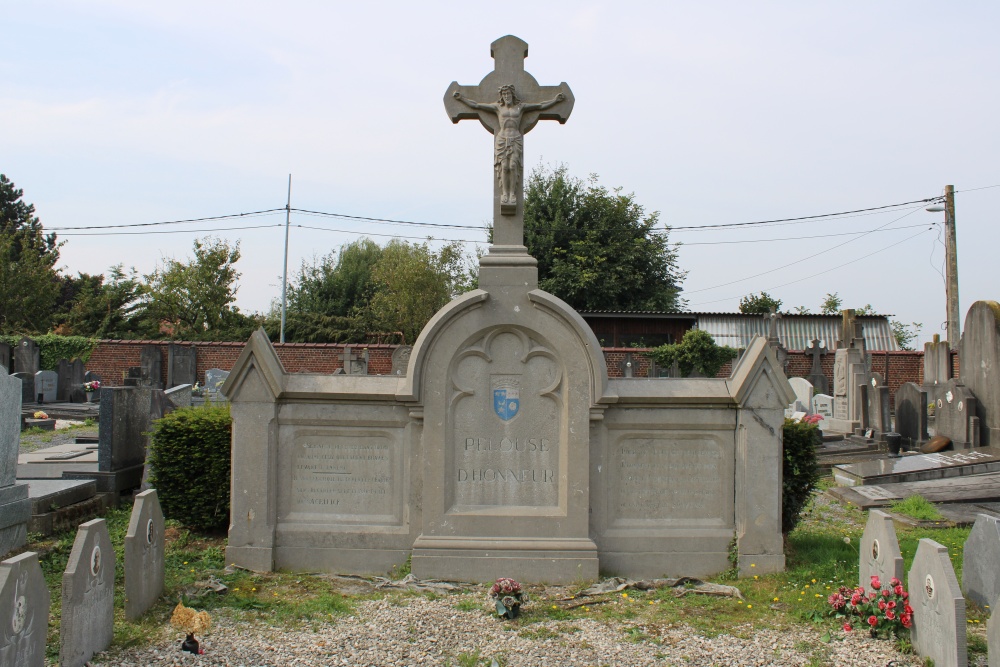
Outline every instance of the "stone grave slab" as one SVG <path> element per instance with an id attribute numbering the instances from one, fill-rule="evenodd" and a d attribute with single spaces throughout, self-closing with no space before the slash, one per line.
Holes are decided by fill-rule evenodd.
<path id="1" fill-rule="evenodd" d="M 60 667 L 84 667 L 93 655 L 109 646 L 113 637 L 115 562 L 116 558 L 104 519 L 95 519 L 80 525 L 63 577 L 60 637 Z"/>
<path id="2" fill-rule="evenodd" d="M 91 480 L 43 479 L 34 479 L 27 482 L 31 512 L 32 516 L 42 514 L 86 500 L 94 496 L 97 491 L 95 482 Z"/>
<path id="3" fill-rule="evenodd" d="M 191 384 L 183 384 L 164 391 L 165 398 L 176 408 L 189 407 L 192 405 L 193 388 Z"/>
<path id="4" fill-rule="evenodd" d="M 873 377 L 871 386 L 866 389 L 866 395 L 868 403 L 869 426 L 874 429 L 878 440 L 884 441 L 883 434 L 892 431 L 889 387 L 877 383 L 877 379 Z"/>
<path id="5" fill-rule="evenodd" d="M 995 612 L 990 614 L 987 624 L 988 665 L 996 665 L 1000 664 L 1000 614 Z M 997 605 L 991 603 L 991 609 L 995 609 Z"/>
<path id="6" fill-rule="evenodd" d="M 35 383 L 34 392 L 36 399 L 48 404 L 57 400 L 58 384 L 58 374 L 54 371 L 40 371 L 35 374 Z"/>
<path id="7" fill-rule="evenodd" d="M 962 589 L 966 598 L 981 608 L 993 608 L 1000 595 L 1000 522 L 996 517 L 980 514 L 976 519 L 975 523 L 964 545 L 963 556 L 963 570 Z"/>
<path id="8" fill-rule="evenodd" d="M 96 472 L 98 468 L 98 451 L 93 445 L 74 443 L 68 443 L 44 449 L 20 454 L 17 459 L 17 478 L 24 480 L 51 479 L 61 479 L 64 473 L 69 471 L 86 472 Z"/>
<path id="9" fill-rule="evenodd" d="M 905 576 L 903 560 L 896 535 L 892 518 L 884 512 L 877 510 L 871 510 L 861 539 L 859 551 L 859 585 L 869 590 L 872 576 L 878 576 L 884 588 L 893 577 L 902 582 Z"/>
<path id="10" fill-rule="evenodd" d="M 940 387 L 935 409 L 935 435 L 944 436 L 951 439 L 955 449 L 978 447 L 980 443 L 977 412 L 978 400 L 970 389 L 956 380 L 950 380 Z"/>
<path id="11" fill-rule="evenodd" d="M 927 392 L 914 383 L 905 383 L 897 389 L 895 396 L 895 430 L 902 435 L 904 448 L 913 449 L 918 447 L 929 439 L 928 429 Z"/>
<path id="12" fill-rule="evenodd" d="M 895 482 L 913 482 L 927 480 L 958 477 L 985 473 L 1000 472 L 1000 448 L 990 447 L 956 452 L 929 454 L 911 454 L 895 459 L 888 458 L 834 466 L 833 475 L 840 486 L 852 486 L 872 484 L 884 485 Z"/>
<path id="13" fill-rule="evenodd" d="M 71 382 L 71 366 L 70 361 L 64 358 L 59 360 L 56 367 L 57 381 L 56 400 L 65 402 L 69 400 L 69 390 Z"/>
<path id="14" fill-rule="evenodd" d="M 887 506 L 894 501 L 914 495 L 920 495 L 933 503 L 984 503 L 1000 501 L 1000 473 L 989 473 L 956 478 L 949 478 L 912 482 L 889 483 L 876 485 L 845 487 L 836 487 L 828 491 L 831 495 L 865 509 Z"/>
<path id="15" fill-rule="evenodd" d="M 30 504 L 28 500 L 28 489 L 25 484 L 16 482 L 16 476 L 20 437 L 21 401 L 21 382 L 11 375 L 0 373 L 0 555 L 5 555 L 13 549 L 25 545 L 27 534 L 27 525 L 30 512 Z"/>
<path id="16" fill-rule="evenodd" d="M 51 597 L 35 552 L 26 552 L 0 563 L 0 607 L 10 620 L 0 635 L 0 652 L 4 667 L 44 667 L 46 656 L 45 648 Z"/>
<path id="17" fill-rule="evenodd" d="M 397 376 L 406 376 L 407 369 L 412 351 L 412 346 L 404 345 L 399 345 L 393 352 L 391 360 L 392 364 L 391 369 L 391 374 Z"/>
<path id="18" fill-rule="evenodd" d="M 205 379 L 204 390 L 213 393 L 219 392 L 222 386 L 229 375 L 230 372 L 222 369 L 214 368 L 206 370 Z"/>
<path id="19" fill-rule="evenodd" d="M 962 336 L 960 362 L 962 382 L 976 395 L 976 415 L 979 420 L 981 445 L 1000 445 L 1000 303 L 993 301 L 976 301 L 967 313 Z"/>
<path id="20" fill-rule="evenodd" d="M 161 350 L 159 345 L 144 345 L 140 351 L 140 385 L 163 389 L 162 376 L 162 359 Z"/>
<path id="21" fill-rule="evenodd" d="M 22 405 L 32 404 L 35 403 L 36 398 L 34 394 L 35 381 L 33 373 L 30 377 L 27 373 L 22 373 L 18 372 L 10 375 L 10 377 L 14 378 L 20 382 L 21 400 Z"/>
<path id="22" fill-rule="evenodd" d="M 165 573 L 164 519 L 155 489 L 151 489 L 136 495 L 124 546 L 125 600 L 125 613 L 128 620 L 136 620 L 157 601 L 163 590 Z"/>
<path id="23" fill-rule="evenodd" d="M 197 348 L 193 346 L 185 346 L 170 344 L 168 350 L 167 389 L 183 384 L 194 385 L 197 381 Z"/>
<path id="24" fill-rule="evenodd" d="M 907 578 L 907 590 L 910 594 L 909 602 L 913 609 L 913 626 L 911 630 L 911 641 L 915 652 L 923 657 L 932 659 L 937 667 L 966 667 L 968 663 L 966 636 L 966 617 L 965 602 L 946 548 L 933 540 L 925 538 L 920 541 Z"/>
<path id="25" fill-rule="evenodd" d="M 8 343 L 0 342 L 0 374 L 10 374 L 12 370 L 12 348 Z"/>
<path id="26" fill-rule="evenodd" d="M 40 349 L 35 341 L 26 337 L 22 337 L 19 342 L 14 352 L 14 372 L 25 373 L 33 377 L 40 369 Z"/>
<path id="27" fill-rule="evenodd" d="M 828 421 L 833 418 L 834 400 L 830 395 L 821 393 L 813 396 L 812 405 L 812 414 L 818 414 L 822 417 L 821 421 L 817 423 L 818 428 L 825 431 L 828 427 Z"/>

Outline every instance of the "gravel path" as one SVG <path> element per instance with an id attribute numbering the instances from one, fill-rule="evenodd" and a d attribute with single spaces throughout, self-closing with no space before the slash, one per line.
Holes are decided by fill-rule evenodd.
<path id="1" fill-rule="evenodd" d="M 452 665 L 456 667 L 489 666 L 494 656 L 503 667 L 554 666 L 652 666 L 683 665 L 729 667 L 822 665 L 878 667 L 888 665 L 914 667 L 923 663 L 914 656 L 900 655 L 889 641 L 869 639 L 859 632 L 837 637 L 829 643 L 820 642 L 821 631 L 809 629 L 782 630 L 742 628 L 735 634 L 706 638 L 685 627 L 655 628 L 627 623 L 619 625 L 586 618 L 521 625 L 499 621 L 481 610 L 461 611 L 454 606 L 454 599 L 386 598 L 359 604 L 355 615 L 337 619 L 336 623 L 313 630 L 290 630 L 240 622 L 236 617 L 219 615 L 202 644 L 207 654 L 196 656 L 178 651 L 182 635 L 173 633 L 150 647 L 98 654 L 90 663 L 95 667 L 122 667 L 183 665 L 241 667 L 286 666 L 302 667 Z M 629 639 L 628 630 L 646 637 L 637 641 Z"/>

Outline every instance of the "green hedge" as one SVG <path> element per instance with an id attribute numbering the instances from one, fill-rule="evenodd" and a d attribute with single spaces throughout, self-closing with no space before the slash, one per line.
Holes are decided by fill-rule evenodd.
<path id="1" fill-rule="evenodd" d="M 231 427 L 229 403 L 224 403 L 178 409 L 156 421 L 153 427 L 151 450 L 149 457 L 151 485 L 156 489 L 165 517 L 176 520 L 191 528 L 202 530 L 224 529 L 228 526 L 230 513 Z"/>
<path id="2" fill-rule="evenodd" d="M 56 370 L 58 361 L 64 358 L 68 360 L 79 357 L 85 364 L 89 359 L 98 342 L 97 339 L 80 336 L 65 336 L 53 334 L 27 336 L 38 344 L 40 355 L 40 370 Z M 10 344 L 12 348 L 16 348 L 23 336 L 17 335 L 0 335 L 0 341 Z"/>
<path id="3" fill-rule="evenodd" d="M 786 535 L 793 530 L 799 521 L 800 515 L 808 502 L 819 478 L 817 463 L 816 447 L 822 443 L 820 433 L 816 425 L 785 419 L 783 429 L 783 487 L 782 510 L 782 532 Z"/>

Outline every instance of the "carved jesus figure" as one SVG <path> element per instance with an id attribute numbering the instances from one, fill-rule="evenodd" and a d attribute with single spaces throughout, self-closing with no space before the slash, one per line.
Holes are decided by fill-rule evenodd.
<path id="1" fill-rule="evenodd" d="M 564 100 L 566 96 L 561 92 L 553 99 L 538 103 L 523 103 L 517 97 L 513 85 L 507 84 L 499 88 L 498 102 L 494 103 L 481 103 L 465 98 L 457 91 L 453 94 L 454 98 L 473 109 L 489 111 L 497 115 L 499 128 L 495 134 L 495 172 L 501 189 L 501 204 L 515 205 L 516 201 L 517 184 L 521 182 L 523 161 L 523 136 L 521 129 L 523 115 L 527 112 L 545 110 Z"/>

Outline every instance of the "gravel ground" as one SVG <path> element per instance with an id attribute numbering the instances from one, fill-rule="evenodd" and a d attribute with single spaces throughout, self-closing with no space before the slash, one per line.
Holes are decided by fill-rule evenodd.
<path id="1" fill-rule="evenodd" d="M 580 619 L 519 625 L 492 618 L 484 611 L 459 611 L 452 600 L 414 597 L 367 601 L 358 605 L 356 614 L 315 630 L 291 630 L 240 622 L 236 616 L 220 615 L 213 619 L 214 626 L 201 643 L 206 653 L 200 657 L 178 651 L 182 635 L 173 632 L 150 646 L 100 654 L 90 661 L 94 667 L 124 667 L 177 665 L 243 667 L 276 666 L 371 666 L 452 665 L 456 667 L 489 666 L 493 657 L 504 667 L 551 666 L 647 666 L 686 665 L 726 667 L 823 665 L 876 667 L 889 665 L 915 667 L 922 664 L 915 656 L 900 655 L 888 640 L 872 640 L 859 633 L 838 636 L 828 644 L 820 642 L 821 631 L 810 629 L 781 630 L 741 627 L 735 634 L 706 638 L 682 626 L 663 628 Z M 626 633 L 635 627 L 647 637 L 633 642 Z"/>
<path id="2" fill-rule="evenodd" d="M 89 436 L 96 437 L 98 433 L 98 426 L 84 427 L 82 421 L 56 420 L 56 430 L 41 433 L 21 434 L 19 453 L 25 453 L 73 442 L 77 436 Z"/>

